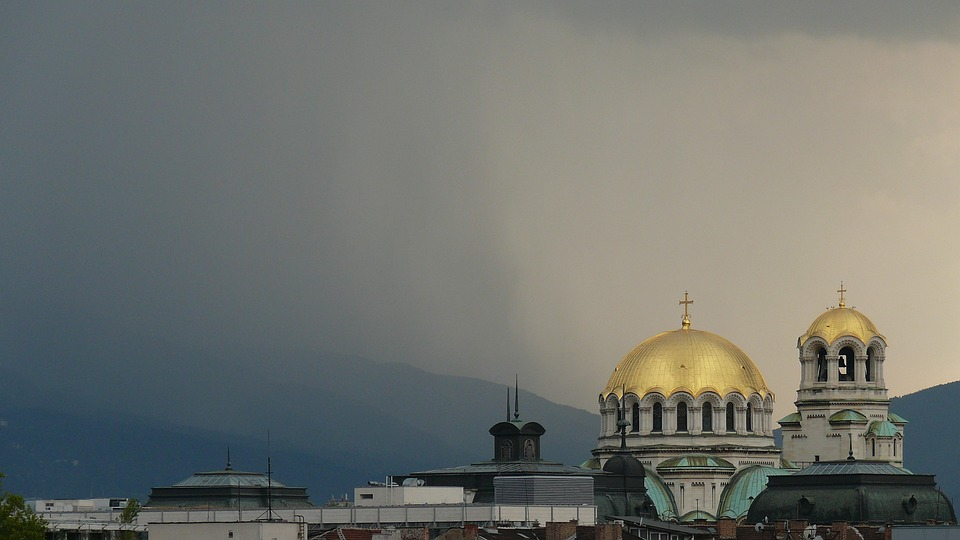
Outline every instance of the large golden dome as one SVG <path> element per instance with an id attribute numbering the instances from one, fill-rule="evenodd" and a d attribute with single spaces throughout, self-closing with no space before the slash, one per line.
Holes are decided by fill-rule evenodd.
<path id="1" fill-rule="evenodd" d="M 812 337 L 817 336 L 823 338 L 828 344 L 834 342 L 837 338 L 847 336 L 855 337 L 865 344 L 874 337 L 879 337 L 885 341 L 884 336 L 878 332 L 877 328 L 866 316 L 852 308 L 845 308 L 841 302 L 840 307 L 830 309 L 815 319 L 804 335 L 799 338 L 798 347 Z"/>
<path id="2" fill-rule="evenodd" d="M 747 397 L 757 392 L 763 399 L 773 394 L 767 387 L 761 373 L 749 357 L 737 346 L 720 336 L 709 332 L 690 329 L 687 322 L 682 329 L 660 333 L 640 343 L 622 359 L 613 372 L 603 393 L 604 397 L 612 393 L 619 395 L 624 391 L 641 396 L 651 392 L 658 392 L 668 397 L 677 392 L 687 392 L 695 397 L 706 392 L 714 392 L 722 396 L 735 391 Z"/>

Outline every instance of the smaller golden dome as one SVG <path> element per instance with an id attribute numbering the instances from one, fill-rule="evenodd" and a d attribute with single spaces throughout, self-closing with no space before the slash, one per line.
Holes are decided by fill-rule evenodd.
<path id="1" fill-rule="evenodd" d="M 809 339 L 816 336 L 823 338 L 828 344 L 833 343 L 838 338 L 847 336 L 854 337 L 866 345 L 873 337 L 878 337 L 886 341 L 885 337 L 879 332 L 874 324 L 866 316 L 852 308 L 847 308 L 842 305 L 827 311 L 814 320 L 804 335 L 798 339 L 798 348 Z"/>

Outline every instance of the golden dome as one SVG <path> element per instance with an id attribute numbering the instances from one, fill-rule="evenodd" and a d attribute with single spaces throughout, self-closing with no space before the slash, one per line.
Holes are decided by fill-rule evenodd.
<path id="1" fill-rule="evenodd" d="M 611 393 L 619 395 L 624 391 L 641 396 L 657 391 L 667 397 L 677 392 L 687 392 L 695 397 L 705 392 L 714 392 L 722 396 L 735 391 L 747 397 L 756 392 L 763 398 L 773 394 L 767 387 L 759 370 L 748 356 L 733 343 L 713 333 L 690 329 L 686 318 L 682 329 L 660 333 L 644 341 L 623 357 L 611 376 L 603 393 L 604 398 Z"/>
<path id="2" fill-rule="evenodd" d="M 827 311 L 814 320 L 804 335 L 799 338 L 798 347 L 812 337 L 817 336 L 821 337 L 829 344 L 834 342 L 838 337 L 851 336 L 858 339 L 866 345 L 872 337 L 879 337 L 886 341 L 883 335 L 879 333 L 876 327 L 866 316 L 852 308 L 847 308 L 842 305 Z"/>

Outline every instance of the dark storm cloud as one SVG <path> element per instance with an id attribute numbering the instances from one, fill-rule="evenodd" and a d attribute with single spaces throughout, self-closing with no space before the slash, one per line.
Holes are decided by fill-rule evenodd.
<path id="1" fill-rule="evenodd" d="M 862 202 L 889 214 L 878 226 L 884 235 L 919 227 L 949 229 L 935 221 L 896 228 L 898 214 L 938 216 L 915 197 L 948 205 L 954 140 L 943 107 L 924 107 L 930 87 L 943 93 L 929 103 L 951 103 L 950 68 L 959 21 L 954 3 L 667 2 L 551 3 L 7 3 L 0 5 L 0 241 L 0 309 L 5 347 L 27 361 L 48 342 L 81 340 L 103 348 L 120 339 L 157 339 L 188 347 L 274 347 L 352 353 L 502 381 L 518 370 L 548 397 L 585 406 L 617 357 L 643 336 L 663 329 L 679 294 L 690 284 L 725 292 L 713 305 L 743 303 L 757 287 L 740 267 L 764 267 L 770 281 L 837 280 L 832 270 L 796 263 L 796 244 L 835 233 L 859 237 L 857 206 L 801 203 L 794 186 L 857 195 L 866 183 L 891 190 Z M 735 342 L 755 323 L 739 313 L 718 319 Z M 923 158 L 920 170 L 896 167 L 907 148 Z M 908 193 L 898 180 L 908 174 L 928 186 Z M 845 216 L 827 231 L 815 227 Z"/>
<path id="2" fill-rule="evenodd" d="M 406 37 L 441 12 L 402 8 L 368 16 L 333 5 L 321 6 L 99 4 L 95 6 L 7 6 L 5 78 L 5 200 L 16 202 L 3 217 L 10 249 L 4 252 L 5 296 L 35 315 L 57 310 L 96 314 L 102 325 L 196 341 L 250 340 L 308 347 L 367 348 L 371 333 L 388 342 L 367 352 L 382 353 L 396 348 L 410 355 L 427 354 L 414 336 L 452 329 L 417 323 L 438 316 L 468 328 L 484 323 L 473 315 L 498 309 L 495 260 L 484 250 L 482 195 L 471 190 L 479 169 L 470 125 L 455 114 L 463 81 L 432 70 L 441 52 L 428 50 L 429 40 Z M 407 320 L 402 331 L 391 330 L 398 320 Z"/>

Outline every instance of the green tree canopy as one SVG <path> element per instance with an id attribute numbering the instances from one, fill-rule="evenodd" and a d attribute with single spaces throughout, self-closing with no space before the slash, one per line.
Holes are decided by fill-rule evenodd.
<path id="1" fill-rule="evenodd" d="M 0 495 L 0 538 L 14 540 L 45 540 L 46 522 L 27 507 L 22 496 L 5 492 Z M 4 475 L 0 473 L 0 480 Z"/>

